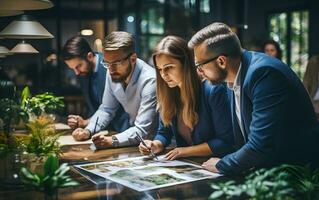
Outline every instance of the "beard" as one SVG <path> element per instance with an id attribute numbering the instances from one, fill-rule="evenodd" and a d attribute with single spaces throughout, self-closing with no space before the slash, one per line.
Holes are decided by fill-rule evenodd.
<path id="1" fill-rule="evenodd" d="M 214 78 L 210 78 L 206 76 L 205 76 L 207 80 L 209 80 L 211 84 L 218 85 L 216 84 L 220 84 L 224 82 L 225 82 L 227 75 L 228 74 L 226 69 L 223 69 L 219 67 L 215 67 L 215 69 L 216 69 L 214 73 L 215 73 L 215 77 Z"/>
<path id="2" fill-rule="evenodd" d="M 117 83 L 122 82 L 124 82 L 130 74 L 132 70 L 132 66 L 130 61 L 129 60 L 129 64 L 125 73 L 121 75 L 122 74 L 116 73 L 115 73 L 112 75 L 111 76 L 112 81 Z"/>
<path id="3" fill-rule="evenodd" d="M 94 71 L 95 64 L 94 63 L 87 60 L 87 62 L 86 60 L 87 64 L 85 70 L 81 71 L 78 76 L 87 77 L 89 77 Z"/>

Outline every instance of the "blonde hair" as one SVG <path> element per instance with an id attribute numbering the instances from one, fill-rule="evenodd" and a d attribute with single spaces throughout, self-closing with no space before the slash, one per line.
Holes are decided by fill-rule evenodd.
<path id="1" fill-rule="evenodd" d="M 180 61 L 182 68 L 182 86 L 179 90 L 179 87 L 170 88 L 165 82 L 160 75 L 158 70 L 156 70 L 157 80 L 157 108 L 159 111 L 162 120 L 165 126 L 171 125 L 172 118 L 177 115 L 182 118 L 185 125 L 192 129 L 197 124 L 198 120 L 198 108 L 201 84 L 201 82 L 197 74 L 195 67 L 194 59 L 192 51 L 188 47 L 186 41 L 179 37 L 175 36 L 167 36 L 160 41 L 156 48 L 153 58 L 154 65 L 156 66 L 156 55 L 167 55 Z"/>
<path id="2" fill-rule="evenodd" d="M 309 94 L 312 99 L 315 95 L 318 87 L 319 77 L 319 55 L 315 55 L 317 56 L 312 56 L 309 60 L 307 65 L 306 70 L 303 81 L 303 83 Z"/>

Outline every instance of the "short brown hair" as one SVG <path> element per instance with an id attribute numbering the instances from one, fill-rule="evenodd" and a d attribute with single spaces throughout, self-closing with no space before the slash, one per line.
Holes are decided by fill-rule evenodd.
<path id="1" fill-rule="evenodd" d="M 189 48 L 193 48 L 203 43 L 203 42 L 207 45 L 208 49 L 216 55 L 221 55 L 223 54 L 233 58 L 237 58 L 241 56 L 242 52 L 242 50 L 240 42 L 236 34 L 233 32 L 231 30 L 226 24 L 218 22 L 209 25 L 197 32 L 191 39 L 188 43 Z"/>
<path id="2" fill-rule="evenodd" d="M 118 50 L 120 49 L 129 54 L 130 53 L 134 53 L 135 51 L 135 44 L 133 36 L 130 33 L 122 31 L 114 31 L 105 37 L 103 47 L 105 51 L 109 51 Z"/>
<path id="3" fill-rule="evenodd" d="M 68 39 L 64 46 L 62 50 L 62 58 L 65 62 L 65 60 L 69 60 L 75 58 L 81 58 L 86 60 L 87 58 L 88 53 L 90 52 L 94 54 L 87 40 L 82 37 L 78 36 L 71 37 L 73 38 Z"/>

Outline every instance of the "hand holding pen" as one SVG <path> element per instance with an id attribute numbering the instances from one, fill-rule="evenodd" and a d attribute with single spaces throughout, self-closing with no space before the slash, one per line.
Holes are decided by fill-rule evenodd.
<path id="1" fill-rule="evenodd" d="M 139 150 L 142 154 L 147 155 L 151 154 L 151 156 L 157 160 L 158 160 L 158 159 L 154 152 L 154 148 L 155 148 L 157 147 L 153 145 L 153 141 L 147 140 L 143 140 L 143 139 L 140 135 L 136 133 L 137 139 L 140 141 Z"/>

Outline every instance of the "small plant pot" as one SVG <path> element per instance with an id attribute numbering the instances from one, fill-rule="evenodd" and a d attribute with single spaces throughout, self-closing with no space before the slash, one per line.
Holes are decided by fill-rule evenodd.
<path id="1" fill-rule="evenodd" d="M 46 160 L 48 156 L 46 155 L 40 155 L 40 156 L 33 153 L 23 153 L 22 156 L 22 160 L 26 167 L 33 173 L 43 173 L 43 167 Z"/>

